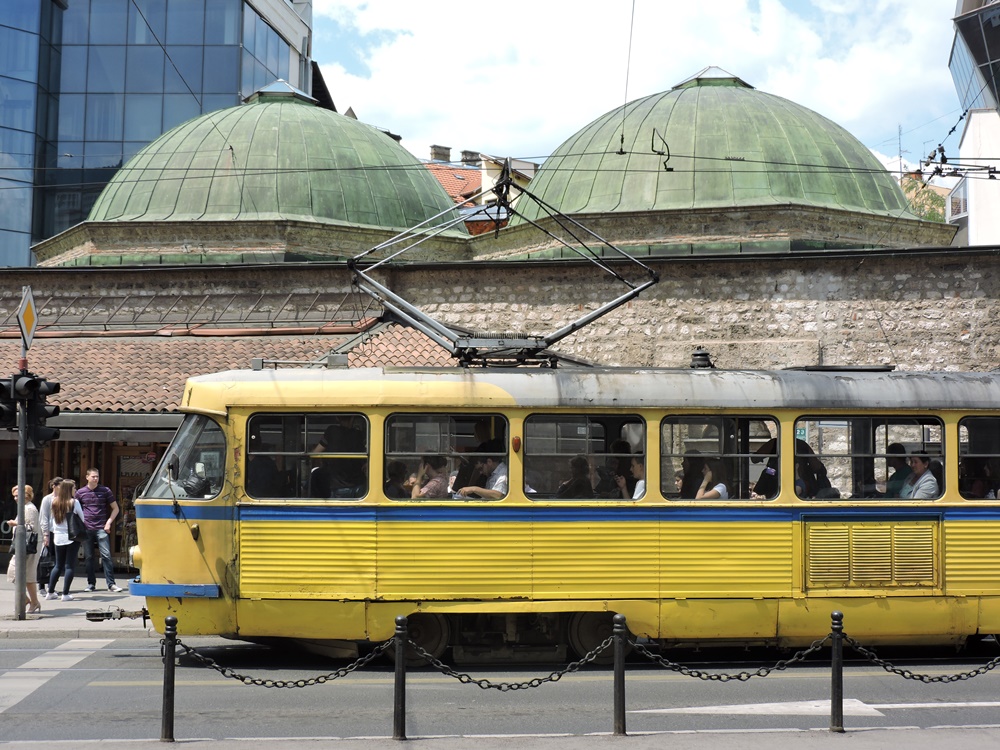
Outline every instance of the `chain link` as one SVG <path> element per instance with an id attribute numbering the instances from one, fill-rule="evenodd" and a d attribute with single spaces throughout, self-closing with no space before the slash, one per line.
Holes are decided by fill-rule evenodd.
<path id="1" fill-rule="evenodd" d="M 365 666 L 373 660 L 383 654 L 393 643 L 392 638 L 376 646 L 373 651 L 349 665 L 331 673 L 307 679 L 293 680 L 276 680 L 255 678 L 240 674 L 231 668 L 219 665 L 212 659 L 201 654 L 177 640 L 176 645 L 196 661 L 203 665 L 219 672 L 225 677 L 239 681 L 246 685 L 253 685 L 268 688 L 301 688 L 321 684 L 343 677 Z M 165 640 L 161 640 L 161 646 L 165 645 Z"/>
<path id="2" fill-rule="evenodd" d="M 925 683 L 949 683 L 968 680 L 987 673 L 1000 665 L 1000 657 L 996 657 L 986 664 L 971 671 L 962 673 L 947 675 L 932 675 L 915 673 L 910 670 L 902 669 L 879 657 L 874 651 L 863 646 L 851 637 L 844 635 L 844 640 L 851 648 L 874 664 L 889 672 L 910 680 L 919 681 Z"/>
<path id="3" fill-rule="evenodd" d="M 473 684 L 483 689 L 495 689 L 501 692 L 507 692 L 538 687 L 546 683 L 559 681 L 563 676 L 577 671 L 583 666 L 595 660 L 601 653 L 612 645 L 614 638 L 613 634 L 578 661 L 572 662 L 561 670 L 555 671 L 542 678 L 535 678 L 521 683 L 493 682 L 484 678 L 474 678 L 469 674 L 457 672 L 442 662 L 413 641 L 408 639 L 409 645 L 415 653 L 443 674 L 454 678 L 463 684 Z"/>
<path id="4" fill-rule="evenodd" d="M 832 636 L 828 635 L 815 641 L 807 649 L 798 652 L 788 659 L 779 661 L 772 667 L 762 667 L 752 672 L 745 671 L 734 674 L 722 673 L 711 673 L 693 669 L 671 661 L 657 654 L 653 654 L 642 644 L 632 641 L 632 645 L 636 651 L 665 668 L 683 675 L 707 681 L 727 682 L 734 681 L 744 682 L 754 677 L 767 677 L 771 672 L 784 670 L 791 665 L 805 660 L 808 656 L 822 648 Z"/>

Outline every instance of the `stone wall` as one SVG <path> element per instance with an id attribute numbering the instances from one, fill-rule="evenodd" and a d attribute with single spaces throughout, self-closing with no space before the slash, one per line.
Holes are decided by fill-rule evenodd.
<path id="1" fill-rule="evenodd" d="M 838 255 L 732 257 L 647 261 L 660 275 L 660 282 L 640 296 L 559 343 L 556 349 L 607 364 L 633 366 L 687 366 L 694 347 L 707 346 L 719 367 L 771 368 L 817 364 L 840 365 L 894 364 L 905 369 L 986 370 L 1000 366 L 1000 317 L 996 298 L 1000 283 L 1000 259 L 995 251 L 861 252 Z M 488 331 L 512 330 L 544 336 L 627 290 L 591 264 L 518 264 L 418 267 L 395 271 L 389 279 L 393 289 L 442 321 Z"/>
<path id="2" fill-rule="evenodd" d="M 894 364 L 903 369 L 984 370 L 1000 367 L 1000 311 L 996 297 L 1000 284 L 1000 253 L 995 249 L 952 249 L 768 255 L 646 260 L 660 276 L 659 284 L 555 345 L 556 350 L 613 366 L 687 366 L 694 347 L 708 347 L 719 367 L 769 368 L 820 364 L 859 365 Z M 136 268 L 6 269 L 0 309 L 12 326 L 23 283 L 32 285 L 43 326 L 60 314 L 61 305 L 89 308 L 99 294 L 102 306 L 121 315 L 145 308 L 149 294 L 159 295 L 159 304 L 183 318 L 185 308 L 210 320 L 217 308 L 254 304 L 260 294 L 280 305 L 300 304 L 310 309 L 285 311 L 293 319 L 315 318 L 317 309 L 330 315 L 367 314 L 351 299 L 350 274 L 344 263 L 286 263 L 262 266 L 177 266 Z M 392 289 L 442 322 L 482 331 L 514 331 L 545 336 L 624 293 L 628 288 L 592 264 L 576 262 L 462 262 L 394 266 L 377 276 Z M 647 278 L 632 267 L 620 264 L 614 267 L 637 284 Z"/>

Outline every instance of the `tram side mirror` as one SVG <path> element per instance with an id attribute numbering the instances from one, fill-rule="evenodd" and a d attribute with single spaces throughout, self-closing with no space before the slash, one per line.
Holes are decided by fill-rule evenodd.
<path id="1" fill-rule="evenodd" d="M 179 472 L 179 460 L 176 454 L 172 454 L 169 458 L 167 463 L 168 479 L 174 482 L 178 480 Z"/>

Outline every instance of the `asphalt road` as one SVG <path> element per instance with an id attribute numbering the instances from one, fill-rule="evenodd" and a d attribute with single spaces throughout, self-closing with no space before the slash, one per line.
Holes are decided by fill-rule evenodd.
<path id="1" fill-rule="evenodd" d="M 158 640 L 144 637 L 100 638 L 8 638 L 0 640 L 0 738 L 3 742 L 42 741 L 48 746 L 84 740 L 158 740 L 162 729 L 163 668 Z M 390 665 L 377 663 L 331 682 L 291 690 L 245 685 L 182 655 L 176 669 L 174 736 L 177 740 L 273 738 L 286 744 L 311 738 L 353 738 L 360 745 L 385 741 L 393 734 L 393 675 Z M 748 738 L 762 733 L 816 739 L 830 727 L 830 666 L 820 660 L 740 683 L 699 680 L 636 661 L 630 662 L 626 682 L 627 729 L 632 743 L 670 733 L 669 744 L 722 732 Z M 477 747 L 518 737 L 555 743 L 559 737 L 607 737 L 613 730 L 613 679 L 609 668 L 585 668 L 554 683 L 509 692 L 485 689 L 428 670 L 411 671 L 407 679 L 406 735 L 415 741 L 437 743 L 477 737 Z M 916 727 L 927 737 L 946 732 L 978 732 L 994 748 L 1000 737 L 1000 670 L 947 684 L 907 680 L 870 665 L 852 661 L 845 670 L 844 724 L 849 734 L 874 738 L 877 731 L 905 733 Z M 307 680 L 333 672 L 346 665 L 299 652 L 197 637 L 183 643 L 240 674 L 267 680 Z M 980 653 L 960 659 L 926 652 L 911 658 L 899 655 L 900 666 L 931 677 L 970 673 L 990 660 Z M 460 668 L 476 679 L 519 684 L 550 674 L 554 667 L 541 665 L 510 670 Z M 750 661 L 686 662 L 708 673 L 751 671 L 773 663 L 780 654 L 749 654 Z M 962 738 L 963 750 L 978 746 L 976 736 Z M 906 739 L 911 748 L 920 747 L 918 740 Z"/>

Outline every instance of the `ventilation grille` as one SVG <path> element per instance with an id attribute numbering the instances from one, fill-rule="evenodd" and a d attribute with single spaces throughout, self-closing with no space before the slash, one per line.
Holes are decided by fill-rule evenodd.
<path id="1" fill-rule="evenodd" d="M 809 523 L 806 527 L 806 585 L 807 589 L 890 588 L 936 587 L 937 583 L 936 551 L 938 547 L 938 523 L 933 521 L 907 522 Z"/>

